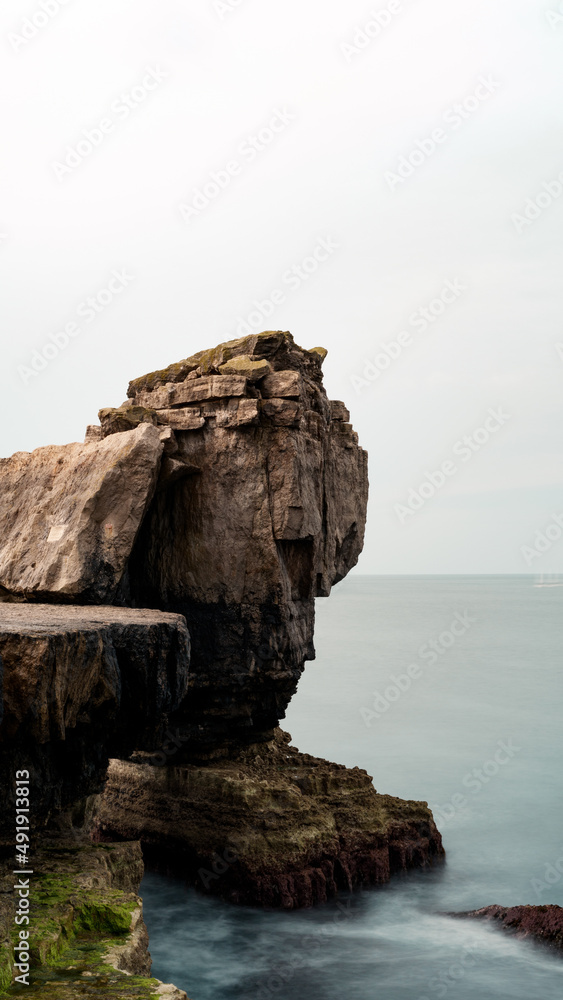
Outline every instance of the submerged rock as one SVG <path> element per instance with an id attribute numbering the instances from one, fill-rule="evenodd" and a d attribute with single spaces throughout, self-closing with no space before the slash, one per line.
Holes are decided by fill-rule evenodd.
<path id="1" fill-rule="evenodd" d="M 556 905 L 525 905 L 509 907 L 503 907 L 499 905 L 490 905 L 477 910 L 452 915 L 457 917 L 478 919 L 497 922 L 498 926 L 520 938 L 529 938 L 542 944 L 550 946 L 563 954 L 563 908 Z"/>
<path id="2" fill-rule="evenodd" d="M 349 769 L 302 753 L 288 744 L 291 737 L 278 731 L 275 740 L 232 752 L 229 757 L 177 767 L 171 755 L 168 768 L 150 765 L 151 756 L 138 754 L 130 762 L 112 760 L 104 793 L 96 817 L 96 837 L 140 839 L 147 859 L 157 867 L 178 874 L 202 890 L 219 895 L 232 902 L 286 908 L 310 906 L 334 896 L 338 890 L 388 882 L 392 874 L 428 864 L 444 856 L 442 842 L 426 803 L 405 801 L 375 792 L 370 775 L 358 768 Z"/>
<path id="3" fill-rule="evenodd" d="M 152 748 L 166 730 L 167 715 L 181 704 L 188 687 L 189 639 L 184 619 L 174 614 L 124 608 L 0 603 L 0 676 L 3 682 L 3 715 L 0 726 L 0 769 L 4 810 L 0 813 L 0 844 L 14 841 L 15 771 L 24 768 L 29 772 L 32 805 L 30 817 L 37 828 L 101 788 L 110 756 L 127 755 L 139 747 Z"/>

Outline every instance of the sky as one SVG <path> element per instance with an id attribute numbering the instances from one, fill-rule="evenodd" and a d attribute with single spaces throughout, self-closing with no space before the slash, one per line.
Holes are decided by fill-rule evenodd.
<path id="1" fill-rule="evenodd" d="M 238 335 L 268 329 L 290 330 L 301 347 L 325 346 L 325 384 L 329 397 L 345 401 L 370 463 L 370 506 L 360 573 L 549 573 L 563 571 L 563 497 L 561 463 L 563 360 L 561 285 L 563 202 L 563 2 L 548 0 L 476 0 L 463 6 L 447 0 L 346 1 L 149 0 L 3 0 L 0 16 L 2 127 L 0 235 L 2 404 L 0 455 L 83 439 L 99 408 L 122 403 L 130 379 Z"/>

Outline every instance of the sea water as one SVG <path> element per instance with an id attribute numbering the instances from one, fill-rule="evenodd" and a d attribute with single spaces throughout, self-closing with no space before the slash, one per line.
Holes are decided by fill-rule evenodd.
<path id="1" fill-rule="evenodd" d="M 336 586 L 330 598 L 317 601 L 316 661 L 308 663 L 283 725 L 300 750 L 370 772 L 378 791 L 430 802 L 443 837 L 448 859 L 428 869 L 393 877 L 388 885 L 348 894 L 308 910 L 276 912 L 233 906 L 199 894 L 173 879 L 148 872 L 141 884 L 155 977 L 184 988 L 191 1000 L 417 1000 L 440 998 L 463 1000 L 561 1000 L 563 996 L 563 956 L 500 932 L 488 923 L 455 919 L 448 914 L 492 904 L 563 904 L 563 661 L 563 587 L 541 587 L 533 577 L 351 577 Z"/>

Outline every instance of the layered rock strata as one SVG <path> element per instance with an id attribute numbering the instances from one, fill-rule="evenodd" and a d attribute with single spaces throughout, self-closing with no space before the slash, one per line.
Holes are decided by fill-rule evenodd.
<path id="1" fill-rule="evenodd" d="M 274 740 L 234 751 L 229 758 L 176 767 L 171 757 L 168 767 L 152 766 L 141 753 L 128 762 L 112 760 L 104 793 L 96 817 L 97 838 L 141 839 L 146 856 L 158 867 L 180 875 L 203 891 L 215 893 L 233 902 L 284 908 L 302 907 L 325 901 L 341 889 L 385 883 L 392 874 L 432 863 L 443 856 L 442 842 L 426 803 L 405 801 L 375 792 L 370 775 L 358 768 L 350 769 L 301 753 L 289 744 L 290 736 L 278 731 Z"/>
<path id="2" fill-rule="evenodd" d="M 457 917 L 477 919 L 490 921 L 503 930 L 521 939 L 529 939 L 557 950 L 563 955 L 563 908 L 556 905 L 525 905 L 509 907 L 503 907 L 499 905 L 491 905 L 472 911 L 453 915 Z"/>
<path id="3" fill-rule="evenodd" d="M 313 659 L 314 597 L 327 595 L 356 563 L 363 544 L 367 497 L 367 455 L 359 446 L 344 403 L 329 401 L 322 385 L 323 349 L 302 350 L 288 333 L 270 332 L 228 343 L 130 383 L 128 403 L 116 410 L 100 410 L 101 433 L 110 436 L 122 430 L 124 420 L 156 422 L 170 431 L 161 476 L 166 487 L 157 491 L 134 545 L 118 597 L 123 603 L 180 612 L 189 622 L 193 648 L 190 694 L 176 720 L 191 740 L 209 744 L 236 739 L 248 742 L 267 737 L 283 716 L 307 660 Z"/>
<path id="4" fill-rule="evenodd" d="M 62 841 L 36 851 L 30 891 L 29 923 L 15 924 L 16 906 L 13 890 L 14 878 L 8 863 L 0 869 L 0 987 L 4 996 L 40 997 L 44 1000 L 73 1000 L 77 997 L 119 1000 L 188 1000 L 184 992 L 150 977 L 151 960 L 148 950 L 148 938 L 138 891 L 144 868 L 139 844 L 93 845 Z M 29 933 L 29 985 L 14 980 L 22 971 L 14 967 L 14 946 L 22 928 Z"/>
<path id="5" fill-rule="evenodd" d="M 180 705 L 188 688 L 189 636 L 182 616 L 152 611 L 107 607 L 20 604 L 0 603 L 0 677 L 3 689 L 2 710 L 0 717 L 0 765 L 4 808 L 0 814 L 0 844 L 13 842 L 15 819 L 15 771 L 24 768 L 29 771 L 31 794 L 31 820 L 38 830 L 63 811 L 77 807 L 82 799 L 101 790 L 110 756 L 125 756 L 140 747 L 153 748 L 162 738 L 170 713 Z"/>

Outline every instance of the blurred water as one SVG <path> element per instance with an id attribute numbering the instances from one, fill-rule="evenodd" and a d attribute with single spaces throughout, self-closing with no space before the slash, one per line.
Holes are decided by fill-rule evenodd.
<path id="1" fill-rule="evenodd" d="M 155 976 L 184 988 L 192 1000 L 418 1000 L 456 996 L 457 1000 L 559 1000 L 563 995 L 563 960 L 540 948 L 497 933 L 487 925 L 455 920 L 442 914 L 491 904 L 563 903 L 563 881 L 554 864 L 563 859 L 563 802 L 561 791 L 563 672 L 561 664 L 563 588 L 535 588 L 531 577 L 353 577 L 340 583 L 328 600 L 317 601 L 316 661 L 309 664 L 284 724 L 298 749 L 370 771 L 378 791 L 431 802 L 447 849 L 447 865 L 393 879 L 388 886 L 354 894 L 304 912 L 273 913 L 231 906 L 197 894 L 174 880 L 148 872 L 142 885 Z M 451 623 L 465 620 L 466 631 L 451 643 Z M 409 665 L 418 666 L 406 691 Z M 437 644 L 434 665 L 429 650 L 431 640 Z"/>

